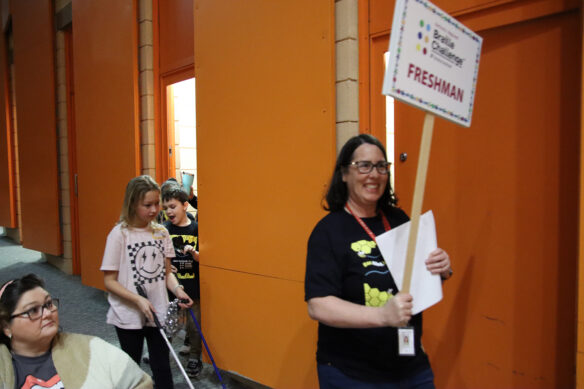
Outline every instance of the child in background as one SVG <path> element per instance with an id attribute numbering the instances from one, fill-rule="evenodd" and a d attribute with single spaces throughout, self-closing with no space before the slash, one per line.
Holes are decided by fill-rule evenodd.
<path id="1" fill-rule="evenodd" d="M 180 304 L 183 308 L 192 306 L 192 301 L 171 271 L 170 257 L 174 257 L 174 250 L 167 229 L 153 221 L 160 211 L 160 190 L 156 182 L 149 176 L 144 175 L 132 179 L 127 185 L 120 220 L 108 235 L 101 269 L 104 273 L 104 284 L 109 293 L 108 299 L 110 306 L 107 316 L 107 323 L 114 324 L 121 348 L 139 365 L 145 337 L 146 338 L 154 381 L 157 388 L 173 388 L 173 383 L 169 360 L 169 351 L 165 341 L 156 327 L 153 319 L 152 312 L 156 314 L 159 320 L 163 323 L 168 305 L 167 289 L 174 293 L 178 298 L 188 300 L 187 304 Z M 147 298 L 140 296 L 137 292 L 137 284 L 146 291 Z"/>
<path id="2" fill-rule="evenodd" d="M 198 224 L 187 216 L 188 196 L 178 185 L 168 185 L 162 193 L 162 207 L 169 219 L 163 224 L 168 230 L 174 246 L 175 256 L 171 261 L 172 265 L 176 268 L 176 276 L 193 300 L 192 311 L 200 323 L 200 290 L 199 279 Z M 189 359 L 185 370 L 189 376 L 193 378 L 198 376 L 202 370 L 201 353 L 201 339 L 192 318 L 188 313 L 187 318 L 187 335 L 190 341 Z"/>
<path id="3" fill-rule="evenodd" d="M 176 186 L 182 188 L 180 184 L 175 177 L 171 177 L 161 184 L 160 188 L 162 194 L 169 188 Z M 189 190 L 190 193 L 188 199 L 189 204 L 195 209 L 198 209 L 198 199 L 196 195 L 194 195 L 194 191 L 192 185 Z M 157 222 L 161 224 L 168 220 L 168 219 L 164 211 L 161 211 L 157 218 Z M 187 216 L 192 220 L 197 220 L 191 213 L 187 213 Z"/>

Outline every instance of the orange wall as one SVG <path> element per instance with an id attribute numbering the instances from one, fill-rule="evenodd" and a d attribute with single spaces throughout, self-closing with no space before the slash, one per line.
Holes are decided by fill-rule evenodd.
<path id="1" fill-rule="evenodd" d="M 579 250 L 578 303 L 577 347 L 576 382 L 576 387 L 580 389 L 584 388 L 584 200 L 584 159 L 582 153 L 580 153 L 580 183 L 579 228 L 578 234 L 579 240 Z M 580 150 L 584 150 L 584 136 L 583 132 L 584 126 L 584 67 L 581 68 L 580 91 Z M 580 21 L 581 33 L 584 38 L 584 12 L 580 11 Z M 582 63 L 584 63 L 584 39 L 582 39 L 580 49 Z"/>
<path id="2" fill-rule="evenodd" d="M 10 0 L 0 0 L 0 11 L 1 15 L 0 24 L 2 27 L 2 31 L 6 31 L 7 26 L 10 15 Z"/>
<path id="3" fill-rule="evenodd" d="M 313 0 L 267 2 L 259 0 L 240 2 L 202 0 L 195 3 L 195 73 L 197 77 L 197 136 L 199 181 L 202 318 L 207 338 L 220 367 L 237 372 L 269 386 L 297 388 L 316 386 L 315 349 L 316 324 L 308 318 L 303 297 L 306 244 L 309 233 L 323 213 L 319 206 L 335 156 L 334 113 L 334 2 Z"/>
<path id="4" fill-rule="evenodd" d="M 125 187 L 129 179 L 139 174 L 140 159 L 139 146 L 139 127 L 137 81 L 137 43 L 136 6 L 133 0 L 76 0 L 73 7 L 73 39 L 75 86 L 75 108 L 79 181 L 78 190 L 80 252 L 82 282 L 88 285 L 102 287 L 103 276 L 99 269 L 102 259 L 106 236 L 119 218 Z"/>
<path id="5" fill-rule="evenodd" d="M 578 251 L 578 181 L 581 92 L 582 62 L 582 35 L 579 12 L 566 4 L 565 12 L 557 13 L 556 3 L 547 1 L 547 15 L 532 19 L 533 7 L 520 10 L 529 2 L 517 2 L 517 8 L 500 7 L 461 17 L 484 38 L 472 127 L 466 130 L 442 119 L 436 120 L 423 210 L 432 209 L 436 217 L 439 245 L 451 253 L 455 277 L 445 285 L 445 300 L 425 314 L 424 343 L 435 371 L 437 387 L 456 388 L 492 387 L 569 388 L 575 384 L 577 265 Z M 397 102 L 396 117 L 396 154 L 408 152 L 408 162 L 397 164 L 396 187 L 403 209 L 410 211 L 423 116 L 423 112 Z M 381 12 L 371 8 L 372 26 L 381 24 L 372 20 Z M 381 104 L 379 100 L 371 112 L 379 115 Z M 501 20 L 513 20 L 513 24 L 501 26 Z M 444 2 L 437 4 L 445 9 L 453 9 Z"/>
<path id="6" fill-rule="evenodd" d="M 193 64 L 194 60 L 194 53 L 193 49 L 194 43 L 193 28 L 193 0 L 158 0 L 159 34 L 160 45 L 159 48 L 159 71 L 162 75 Z"/>
<path id="7" fill-rule="evenodd" d="M 16 228 L 15 192 L 13 155 L 12 130 L 9 125 L 10 121 L 9 113 L 10 109 L 8 63 L 5 36 L 3 33 L 0 37 L 0 107 L 3 107 L 0 111 L 0 225 L 5 227 Z"/>
<path id="8" fill-rule="evenodd" d="M 12 2 L 12 19 L 13 23 L 16 105 L 20 182 L 21 193 L 22 243 L 24 247 L 60 256 L 62 249 L 59 209 L 58 166 L 55 103 L 54 58 L 54 33 L 52 0 L 21 0 Z"/>

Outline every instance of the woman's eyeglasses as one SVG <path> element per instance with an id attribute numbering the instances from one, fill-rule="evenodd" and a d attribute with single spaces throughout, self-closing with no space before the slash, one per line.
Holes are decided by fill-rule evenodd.
<path id="1" fill-rule="evenodd" d="M 379 174 L 387 174 L 392 163 L 384 161 L 380 161 L 374 164 L 370 161 L 355 161 L 348 164 L 351 166 L 355 166 L 359 173 L 366 174 L 372 172 L 374 166 Z"/>
<path id="2" fill-rule="evenodd" d="M 30 320 L 35 320 L 41 318 L 45 309 L 51 312 L 55 312 L 58 308 L 59 304 L 59 299 L 53 298 L 40 305 L 36 305 L 25 311 L 20 313 L 11 315 L 10 320 L 16 317 L 23 316 L 27 315 Z"/>

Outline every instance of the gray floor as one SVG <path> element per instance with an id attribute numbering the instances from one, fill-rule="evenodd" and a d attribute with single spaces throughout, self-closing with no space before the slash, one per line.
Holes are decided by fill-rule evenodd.
<path id="1" fill-rule="evenodd" d="M 8 238 L 0 236 L 0 285 L 9 280 L 20 277 L 33 272 L 45 280 L 47 290 L 55 297 L 60 299 L 59 317 L 61 326 L 64 331 L 87 334 L 97 336 L 119 347 L 119 344 L 113 326 L 105 324 L 105 318 L 108 307 L 106 295 L 103 291 L 90 287 L 81 284 L 80 277 L 67 275 L 43 261 L 41 253 L 23 248 Z M 204 369 L 199 378 L 191 380 L 194 387 L 200 389 L 223 388 L 211 364 L 205 364 Z M 234 375 L 224 371 L 220 370 L 223 382 L 227 388 L 233 389 L 260 388 L 264 386 L 246 382 Z M 179 389 L 188 388 L 186 381 L 171 356 L 175 387 Z M 175 338 L 173 344 L 176 351 L 182 343 L 181 339 Z M 141 367 L 150 374 L 149 365 L 142 363 Z M 186 360 L 181 356 L 182 364 L 186 367 Z"/>

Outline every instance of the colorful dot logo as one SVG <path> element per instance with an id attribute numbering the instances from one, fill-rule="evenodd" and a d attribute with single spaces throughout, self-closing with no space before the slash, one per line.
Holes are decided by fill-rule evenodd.
<path id="1" fill-rule="evenodd" d="M 430 32 L 431 28 L 430 24 L 426 24 L 423 19 L 419 21 L 420 29 L 421 29 L 417 34 L 418 42 L 416 45 L 416 50 L 422 52 L 425 56 L 427 53 L 427 47 L 426 47 L 429 42 L 429 37 L 428 33 Z"/>

